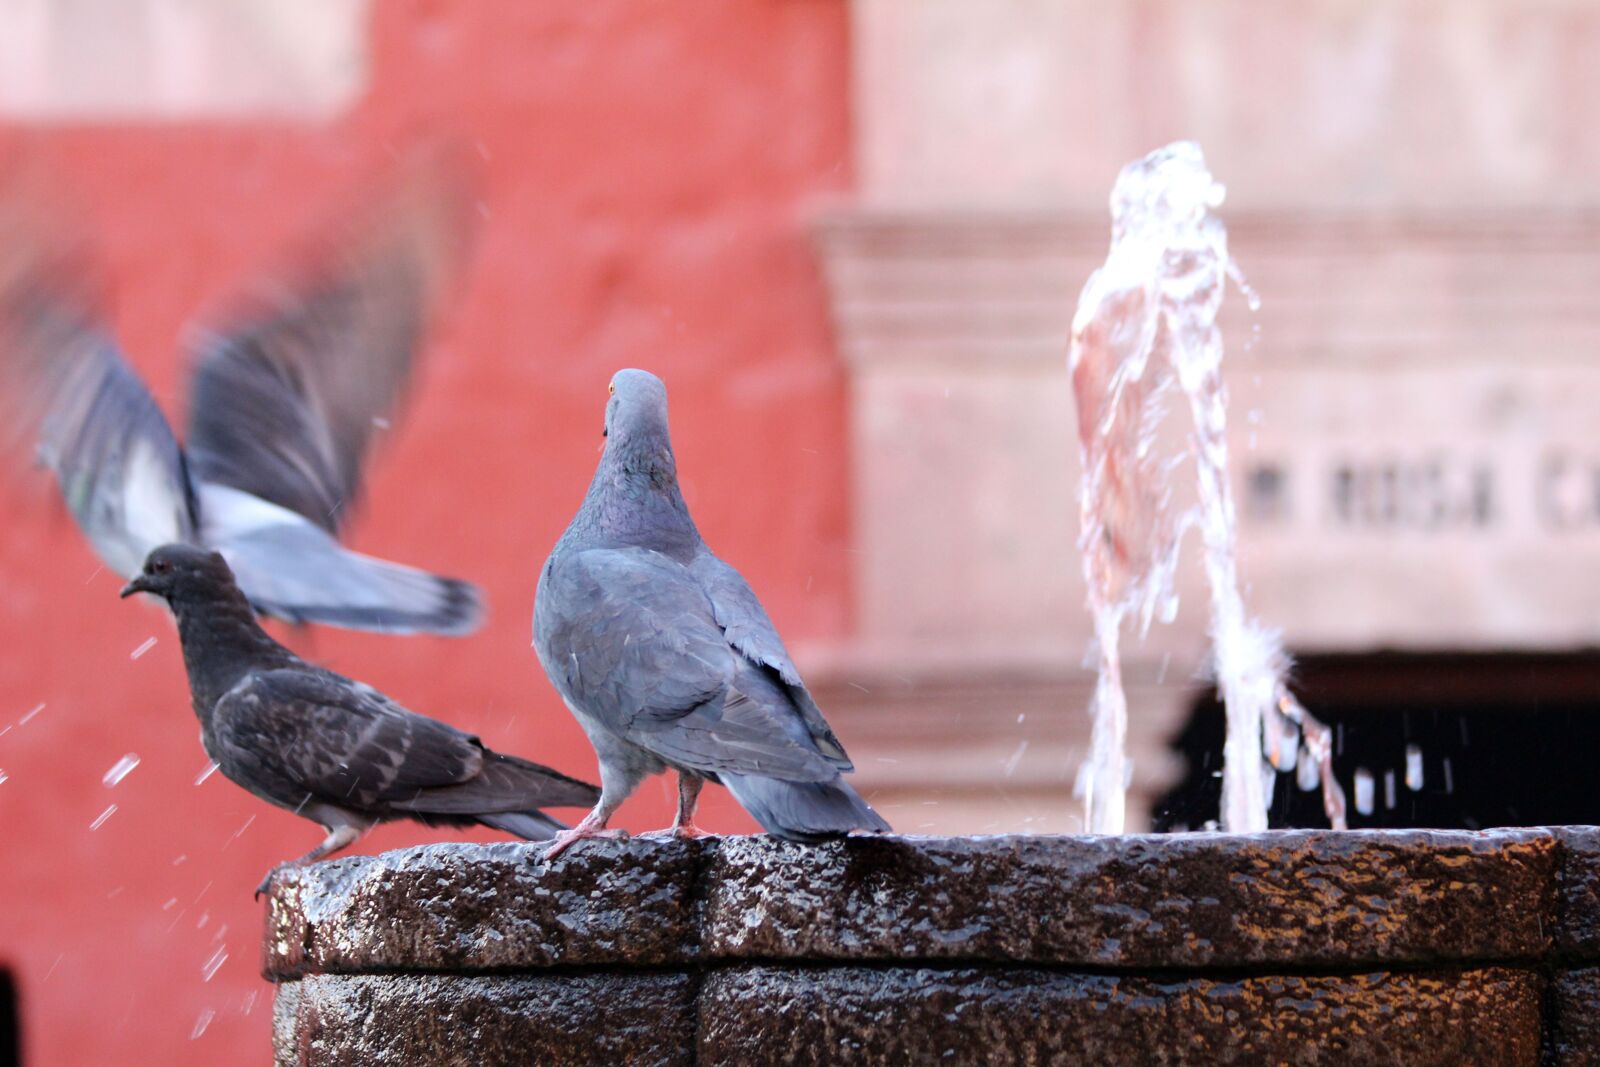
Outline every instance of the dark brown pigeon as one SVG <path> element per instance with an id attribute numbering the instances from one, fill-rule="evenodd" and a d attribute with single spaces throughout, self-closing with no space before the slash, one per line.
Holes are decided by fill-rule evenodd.
<path id="1" fill-rule="evenodd" d="M 534 613 L 534 647 L 549 677 L 590 737 L 599 758 L 603 792 L 600 802 L 577 827 L 560 835 L 545 855 L 554 856 L 579 838 L 602 835 L 612 813 L 646 776 L 672 768 L 679 774 L 679 808 L 671 833 L 693 837 L 696 798 L 704 780 L 721 783 L 770 834 L 808 842 L 853 831 L 886 831 L 890 827 L 841 776 L 854 767 L 807 689 L 766 612 L 743 576 L 712 553 L 701 538 L 680 492 L 668 428 L 666 386 L 647 371 L 623 370 L 614 375 L 605 415 L 606 447 L 586 498 L 540 573 Z"/>
<path id="2" fill-rule="evenodd" d="M 588 806 L 598 801 L 599 789 L 544 766 L 490 750 L 474 736 L 405 709 L 370 686 L 307 663 L 269 636 L 261 627 L 221 554 L 184 543 L 155 548 L 121 596 L 144 592 L 164 597 L 176 615 L 195 712 L 201 722 L 203 746 L 222 774 L 262 799 L 322 824 L 329 836 L 307 855 L 271 870 L 256 891 L 259 896 L 278 869 L 310 863 L 348 846 L 377 823 L 406 817 L 429 825 L 486 825 L 529 840 L 547 840 L 566 827 L 538 809 L 544 806 Z"/>

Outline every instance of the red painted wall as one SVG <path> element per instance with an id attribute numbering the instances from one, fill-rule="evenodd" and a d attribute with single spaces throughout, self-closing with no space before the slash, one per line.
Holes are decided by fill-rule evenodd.
<path id="1" fill-rule="evenodd" d="M 459 299 L 450 309 L 395 442 L 378 458 L 353 538 L 359 548 L 474 579 L 486 588 L 492 610 L 485 630 L 466 640 L 382 638 L 322 631 L 293 642 L 313 656 L 507 748 L 591 776 L 594 755 L 544 679 L 529 646 L 532 593 L 538 566 L 579 501 L 596 460 L 607 379 L 620 366 L 651 367 L 667 379 L 686 494 L 709 541 L 748 575 L 790 640 L 842 632 L 847 612 L 844 388 L 804 227 L 809 206 L 847 184 L 847 18 L 841 0 L 763 0 L 685 5 L 589 1 L 585 3 L 379 3 L 373 17 L 371 91 L 347 117 L 325 126 L 205 124 L 0 129 L 0 166 L 24 159 L 56 176 L 101 238 L 117 296 L 114 324 L 131 358 L 174 412 L 183 394 L 176 339 L 194 308 L 220 296 L 346 193 L 408 129 L 445 126 L 481 144 L 488 217 Z M 0 961 L 19 981 L 28 1065 L 268 1063 L 270 990 L 256 974 L 260 916 L 250 891 L 267 867 L 316 843 L 317 827 L 259 803 L 218 776 L 194 785 L 203 764 L 172 625 L 157 608 L 116 600 L 117 586 L 40 485 L 4 490 L 5 531 L 0 550 L 0 762 Z M 623 810 L 621 824 L 641 830 L 669 820 L 668 782 L 657 780 Z M 379 829 L 359 847 L 375 851 L 445 836 L 407 825 Z M 709 791 L 705 823 L 728 831 L 752 826 L 717 789 Z M 100 778 L 126 752 L 142 763 L 115 788 Z M 113 802 L 118 809 L 95 831 L 89 825 Z M 129 655 L 152 635 L 158 643 L 137 660 Z"/>

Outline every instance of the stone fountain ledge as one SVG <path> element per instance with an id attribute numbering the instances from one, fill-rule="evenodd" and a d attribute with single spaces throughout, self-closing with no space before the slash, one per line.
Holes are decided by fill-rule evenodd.
<path id="1" fill-rule="evenodd" d="M 439 845 L 326 862 L 275 881 L 268 904 L 264 974 L 278 984 L 274 1037 L 279 1067 L 304 1064 L 753 1063 L 1213 1063 L 1600 1064 L 1600 829 L 1586 827 L 1475 832 L 1395 831 L 1093 837 L 856 838 L 808 848 L 761 837 L 583 842 L 549 865 L 527 844 Z"/>

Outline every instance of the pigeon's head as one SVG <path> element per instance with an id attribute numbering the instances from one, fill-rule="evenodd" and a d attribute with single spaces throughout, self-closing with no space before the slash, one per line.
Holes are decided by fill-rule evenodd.
<path id="1" fill-rule="evenodd" d="M 233 575 L 221 554 L 189 544 L 173 543 L 158 547 L 150 552 L 141 571 L 120 591 L 123 598 L 140 592 L 158 595 L 171 601 L 199 592 L 211 592 L 219 587 L 232 588 Z"/>
<path id="2" fill-rule="evenodd" d="M 610 396 L 606 409 L 604 434 L 607 438 L 620 442 L 641 442 L 658 440 L 664 443 L 668 438 L 667 401 L 666 387 L 661 379 L 646 371 L 635 369 L 623 369 L 614 375 L 609 386 Z"/>

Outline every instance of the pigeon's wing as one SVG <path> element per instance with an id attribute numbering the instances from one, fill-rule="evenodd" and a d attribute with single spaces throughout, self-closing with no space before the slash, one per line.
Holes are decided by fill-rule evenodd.
<path id="1" fill-rule="evenodd" d="M 425 790 L 467 783 L 480 773 L 486 753 L 475 738 L 443 723 L 406 711 L 372 688 L 322 672 L 282 669 L 254 674 L 223 697 L 214 709 L 213 728 L 217 744 L 314 800 L 368 812 L 408 801 Z"/>
<path id="2" fill-rule="evenodd" d="M 19 204 L 0 207 L 0 413 L 7 445 L 34 447 L 37 460 L 53 472 L 72 515 L 108 566 L 125 577 L 138 573 L 149 551 L 160 544 L 195 539 L 195 509 L 181 448 L 148 390 L 121 357 L 99 319 L 92 268 L 80 245 Z"/>
<path id="3" fill-rule="evenodd" d="M 313 623 L 395 634 L 424 632 L 458 636 L 475 630 L 482 620 L 483 608 L 480 592 L 471 584 L 344 549 L 329 533 L 292 512 L 244 492 L 204 483 L 199 490 L 203 518 L 202 537 L 225 556 L 239 586 L 259 613 L 296 624 Z"/>
<path id="4" fill-rule="evenodd" d="M 585 550 L 562 555 L 542 577 L 535 622 L 540 654 L 564 696 L 611 731 L 677 765 L 712 773 L 758 774 L 798 780 L 823 780 L 838 773 L 815 750 L 792 702 L 758 671 L 748 666 L 727 641 L 700 586 L 684 566 L 660 553 L 638 548 Z"/>
<path id="5" fill-rule="evenodd" d="M 232 487 L 296 512 L 333 533 L 359 493 L 361 465 L 376 431 L 386 425 L 406 386 L 429 319 L 463 253 L 472 212 L 462 169 L 443 153 L 429 151 L 407 161 L 372 191 L 334 238 L 311 250 L 298 268 L 265 279 L 246 306 L 194 332 L 188 451 L 195 480 Z"/>
<path id="6" fill-rule="evenodd" d="M 822 755 L 842 771 L 854 770 L 851 761 L 804 684 L 769 617 L 752 589 L 738 571 L 706 550 L 691 562 L 690 569 L 711 604 L 713 615 L 729 644 L 750 661 L 772 671 L 800 712 L 806 727 Z"/>

